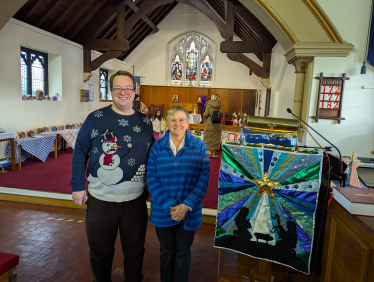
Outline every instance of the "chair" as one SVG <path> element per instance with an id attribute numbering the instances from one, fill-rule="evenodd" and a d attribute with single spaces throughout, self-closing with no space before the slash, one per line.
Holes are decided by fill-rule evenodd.
<path id="1" fill-rule="evenodd" d="M 0 252 L 0 282 L 8 281 L 11 282 L 15 282 L 17 281 L 17 277 L 16 266 L 18 265 L 19 261 L 19 257 L 20 256 L 7 253 Z"/>
<path id="2" fill-rule="evenodd" d="M 156 105 L 155 104 L 151 104 L 148 114 L 149 117 L 153 117 L 156 111 L 160 109 L 162 111 L 162 115 L 164 115 L 163 108 L 164 108 L 164 104 L 160 104 Z"/>

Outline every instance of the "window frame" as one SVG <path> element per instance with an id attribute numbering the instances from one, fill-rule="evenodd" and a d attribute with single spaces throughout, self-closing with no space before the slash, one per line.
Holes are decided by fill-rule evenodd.
<path id="1" fill-rule="evenodd" d="M 101 87 L 101 80 L 102 82 L 101 75 L 103 72 L 106 77 L 106 79 L 105 84 L 106 82 L 105 91 L 105 99 L 103 99 L 101 95 L 100 94 L 100 100 L 103 100 L 107 101 L 108 99 L 108 89 L 109 75 L 109 71 L 107 69 L 101 68 L 99 70 L 99 93 L 101 94 L 101 89 L 105 87 Z"/>
<path id="2" fill-rule="evenodd" d="M 32 65 L 31 54 L 44 57 L 44 66 L 42 62 L 41 65 L 43 66 L 44 72 L 44 87 L 43 92 L 45 97 L 47 95 L 49 96 L 48 73 L 48 53 L 43 52 L 20 46 L 20 59 L 23 59 L 25 63 L 27 66 L 27 95 L 32 95 L 30 96 L 35 97 L 32 92 Z M 21 52 L 25 52 L 28 55 L 26 60 L 23 58 Z"/>

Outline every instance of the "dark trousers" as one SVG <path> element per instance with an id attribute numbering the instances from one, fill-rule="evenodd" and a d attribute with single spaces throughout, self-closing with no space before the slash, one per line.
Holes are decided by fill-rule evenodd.
<path id="1" fill-rule="evenodd" d="M 190 266 L 191 256 L 190 248 L 194 239 L 194 232 L 184 230 L 183 223 L 169 227 L 156 227 L 156 231 L 160 244 L 160 266 L 161 282 L 188 282 Z"/>
<path id="2" fill-rule="evenodd" d="M 89 195 L 87 202 L 86 227 L 86 231 L 90 252 L 90 259 L 91 267 L 95 282 L 111 282 L 112 265 L 115 249 L 115 241 L 119 230 L 124 260 L 124 269 L 126 282 L 140 282 L 143 278 L 142 271 L 144 252 L 144 247 L 148 217 L 146 202 L 148 195 L 148 191 L 146 191 L 139 197 L 131 201 L 119 203 L 101 201 Z"/>

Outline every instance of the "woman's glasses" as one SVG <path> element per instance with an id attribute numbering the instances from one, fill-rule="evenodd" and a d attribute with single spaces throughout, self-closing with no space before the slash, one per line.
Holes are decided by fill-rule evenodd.
<path id="1" fill-rule="evenodd" d="M 128 94 L 132 94 L 134 91 L 134 89 L 132 88 L 126 88 L 122 89 L 121 87 L 114 87 L 116 88 L 112 88 L 112 92 L 113 90 L 115 94 L 121 94 L 122 92 L 123 91 Z"/>
<path id="2" fill-rule="evenodd" d="M 186 119 L 174 119 L 170 120 L 171 125 L 172 124 L 175 124 L 180 123 L 178 124 L 183 124 L 188 120 Z"/>

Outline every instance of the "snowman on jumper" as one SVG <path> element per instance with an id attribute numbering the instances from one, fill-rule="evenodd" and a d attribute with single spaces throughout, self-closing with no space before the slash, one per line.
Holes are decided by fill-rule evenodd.
<path id="1" fill-rule="evenodd" d="M 113 185 L 118 183 L 123 177 L 123 170 L 119 166 L 121 158 L 117 154 L 117 149 L 121 147 L 117 147 L 117 138 L 112 131 L 107 129 L 102 132 L 101 135 L 102 148 L 104 152 L 100 157 L 99 160 L 100 167 L 97 172 L 97 175 L 101 183 L 108 185 Z"/>

